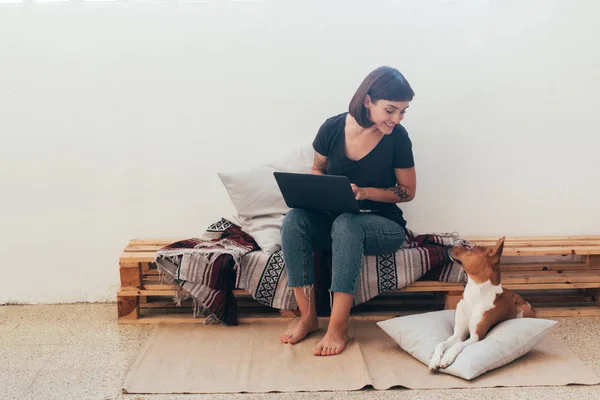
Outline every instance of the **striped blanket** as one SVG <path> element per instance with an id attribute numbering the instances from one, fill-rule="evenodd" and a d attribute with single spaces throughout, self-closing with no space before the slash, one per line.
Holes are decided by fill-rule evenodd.
<path id="1" fill-rule="evenodd" d="M 195 316 L 208 315 L 207 322 L 221 322 L 232 325 L 237 325 L 236 301 L 232 291 L 236 288 L 246 290 L 260 303 L 277 309 L 288 310 L 297 309 L 292 290 L 287 285 L 287 276 L 281 250 L 270 255 L 261 251 L 255 241 L 236 224 L 224 218 L 207 228 L 204 237 L 185 240 L 170 244 L 157 252 L 155 261 L 161 275 L 178 286 L 175 302 L 180 305 L 181 300 L 188 297 L 193 299 Z M 418 280 L 453 282 L 464 282 L 466 277 L 462 269 L 448 258 L 446 248 L 457 235 L 415 235 L 409 231 L 404 245 L 394 253 L 377 256 L 365 256 L 354 299 L 355 306 L 361 304 L 383 293 L 402 288 Z M 316 298 L 318 315 L 328 315 L 331 310 L 331 298 L 329 293 L 331 264 L 330 254 L 315 252 L 314 259 L 317 273 Z"/>

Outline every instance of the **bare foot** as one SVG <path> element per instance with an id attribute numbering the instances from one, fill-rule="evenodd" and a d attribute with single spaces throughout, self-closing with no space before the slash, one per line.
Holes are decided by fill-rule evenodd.
<path id="1" fill-rule="evenodd" d="M 325 356 L 338 355 L 343 351 L 348 340 L 348 329 L 347 325 L 339 326 L 332 326 L 330 325 L 325 336 L 323 338 L 318 344 L 314 351 L 314 355 L 319 356 Z"/>
<path id="2" fill-rule="evenodd" d="M 295 344 L 299 342 L 303 339 L 310 333 L 317 331 L 319 329 L 318 320 L 316 317 L 303 318 L 301 317 L 292 328 L 289 329 L 280 336 L 280 340 L 284 343 L 291 344 Z"/>

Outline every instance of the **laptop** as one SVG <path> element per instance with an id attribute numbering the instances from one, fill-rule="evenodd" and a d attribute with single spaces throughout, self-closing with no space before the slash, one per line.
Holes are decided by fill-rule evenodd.
<path id="1" fill-rule="evenodd" d="M 351 188 L 351 183 L 347 177 L 334 175 L 319 175 L 308 173 L 273 172 L 276 180 L 287 206 L 291 208 L 299 208 L 314 211 L 322 211 L 336 213 L 360 213 L 361 211 L 358 203 Z"/>

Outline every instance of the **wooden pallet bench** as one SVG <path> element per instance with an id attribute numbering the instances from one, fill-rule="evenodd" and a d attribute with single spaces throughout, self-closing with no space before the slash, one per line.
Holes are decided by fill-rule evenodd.
<path id="1" fill-rule="evenodd" d="M 501 265 L 503 286 L 518 292 L 537 309 L 539 317 L 600 315 L 600 236 L 573 236 L 569 237 L 507 237 L 502 257 L 512 260 Z M 202 322 L 202 318 L 192 318 L 189 302 L 184 304 L 187 315 L 181 315 L 181 308 L 174 306 L 172 299 L 175 292 L 175 286 L 161 283 L 155 266 L 153 262 L 155 251 L 176 240 L 131 240 L 120 257 L 120 272 L 121 286 L 117 295 L 119 323 L 196 322 Z M 464 285 L 455 283 L 418 281 L 394 293 L 412 296 L 391 300 L 392 296 L 388 294 L 369 301 L 366 308 L 373 315 L 379 315 L 383 312 L 392 313 L 413 306 L 417 307 L 428 304 L 436 308 L 436 300 L 441 302 L 441 308 L 453 309 L 461 298 Z M 249 293 L 242 290 L 235 290 L 241 319 L 245 319 L 282 316 L 287 317 L 294 316 L 294 312 L 280 312 L 260 305 L 252 299 Z M 481 245 L 493 245 L 498 238 L 468 238 L 471 242 Z M 540 263 L 539 258 L 550 258 Z M 431 297 L 413 296 L 429 294 Z"/>

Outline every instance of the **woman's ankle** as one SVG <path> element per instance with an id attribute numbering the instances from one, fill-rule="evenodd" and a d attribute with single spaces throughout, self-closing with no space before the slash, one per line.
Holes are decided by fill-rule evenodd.
<path id="1" fill-rule="evenodd" d="M 328 326 L 329 328 L 339 330 L 347 330 L 349 325 L 349 317 L 344 319 L 344 318 L 330 319 Z"/>
<path id="2" fill-rule="evenodd" d="M 303 319 L 313 318 L 316 319 L 317 313 L 316 314 L 315 296 L 315 292 L 314 285 L 308 285 L 310 286 L 296 287 L 294 289 L 294 295 L 300 311 L 300 318 Z"/>
<path id="3" fill-rule="evenodd" d="M 309 312 L 305 314 L 301 313 L 299 319 L 303 321 L 314 321 L 318 320 L 318 317 L 316 311 L 312 312 Z"/>

